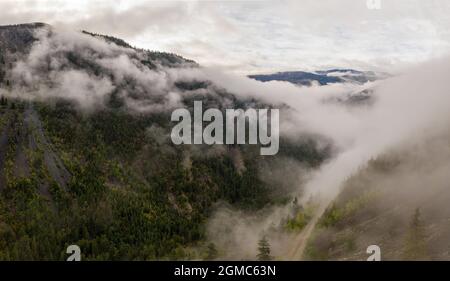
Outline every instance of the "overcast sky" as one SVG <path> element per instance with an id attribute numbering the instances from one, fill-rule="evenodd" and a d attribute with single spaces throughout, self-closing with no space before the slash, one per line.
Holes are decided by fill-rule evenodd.
<path id="1" fill-rule="evenodd" d="M 97 0 L 66 1 L 62 0 L 0 0 L 0 25 L 39 21 L 51 24 L 56 27 L 90 31 L 119 37 L 138 47 L 176 53 L 197 61 L 203 65 L 221 67 L 240 73 L 261 73 L 286 70 L 314 70 L 335 67 L 347 67 L 366 70 L 378 70 L 391 71 L 408 64 L 415 63 L 447 54 L 450 49 L 450 0 L 380 0 L 382 9 L 368 9 L 367 0 L 313 0 L 179 1 L 129 0 L 125 1 Z"/>

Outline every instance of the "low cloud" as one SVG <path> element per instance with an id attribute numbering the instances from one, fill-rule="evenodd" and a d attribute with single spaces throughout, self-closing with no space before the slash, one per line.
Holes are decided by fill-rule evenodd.
<path id="1" fill-rule="evenodd" d="M 291 85 L 279 82 L 271 82 L 263 84 L 243 79 L 232 80 L 231 76 L 223 76 L 216 73 L 216 82 L 231 85 L 233 91 L 247 96 L 259 93 L 261 98 L 269 100 L 273 103 L 285 103 L 295 110 L 291 121 L 296 121 L 297 127 L 289 126 L 291 133 L 295 132 L 301 134 L 307 132 L 327 137 L 337 146 L 333 157 L 316 170 L 311 172 L 309 180 L 292 187 L 292 197 L 297 196 L 303 204 L 312 198 L 322 206 L 317 211 L 321 214 L 329 203 L 336 198 L 346 180 L 366 166 L 371 159 L 375 159 L 395 149 L 403 147 L 410 147 L 415 143 L 425 143 L 434 136 L 438 136 L 448 145 L 448 132 L 450 96 L 448 94 L 449 84 L 446 73 L 450 72 L 450 58 L 443 58 L 429 62 L 408 70 L 406 74 L 377 83 L 372 97 L 375 101 L 371 106 L 353 109 L 342 105 L 332 105 L 322 102 L 325 95 L 339 95 L 345 93 L 347 85 L 301 88 L 291 88 Z M 273 235 L 274 251 L 280 258 L 287 257 L 286 249 L 294 246 L 292 237 L 282 231 L 280 224 L 290 213 L 291 205 L 275 208 L 268 214 L 257 216 L 253 214 L 246 214 L 228 207 L 217 210 L 217 217 L 210 222 L 210 238 L 220 246 L 235 249 L 227 258 L 255 258 L 256 242 L 263 234 Z M 422 167 L 434 161 L 434 156 L 421 154 Z M 409 189 L 411 197 L 419 198 L 421 194 Z M 222 229 L 227 229 L 227 235 L 220 235 Z M 427 182 L 432 185 L 434 180 Z M 412 168 L 409 172 L 417 171 Z"/>
<path id="2" fill-rule="evenodd" d="M 161 65 L 155 65 L 152 70 L 140 61 L 148 59 L 145 52 L 121 47 L 90 35 L 47 27 L 37 30 L 35 35 L 38 40 L 33 44 L 29 53 L 24 59 L 19 57 L 12 70 L 11 77 L 13 88 L 12 93 L 23 98 L 37 99 L 60 98 L 70 99 L 86 109 L 97 108 L 103 106 L 112 93 L 123 99 L 126 106 L 133 110 L 146 112 L 153 111 L 163 111 L 180 105 L 180 97 L 174 85 L 178 75 L 174 70 L 170 71 Z M 152 62 L 158 64 L 157 60 Z"/>
<path id="3" fill-rule="evenodd" d="M 168 68 L 161 66 L 151 69 L 140 63 L 146 57 L 144 53 L 114 45 L 85 34 L 43 30 L 37 34 L 39 41 L 34 44 L 27 58 L 16 63 L 13 71 L 14 91 L 17 96 L 42 99 L 60 97 L 68 97 L 86 108 L 97 108 L 113 91 L 123 98 L 129 109 L 142 112 L 170 110 L 180 105 L 184 93 L 174 88 L 174 82 L 179 80 L 194 81 L 210 81 L 216 87 L 224 89 L 242 99 L 253 98 L 272 105 L 289 108 L 281 121 L 280 131 L 283 136 L 294 137 L 305 134 L 320 136 L 331 141 L 335 148 L 332 158 L 315 171 L 306 171 L 311 174 L 306 181 L 301 181 L 290 189 L 291 196 L 297 196 L 303 202 L 313 197 L 325 206 L 337 196 L 344 181 L 355 173 L 371 159 L 413 140 L 421 140 L 448 130 L 450 97 L 448 93 L 449 86 L 450 58 L 442 58 L 405 70 L 405 74 L 386 80 L 363 85 L 345 84 L 336 84 L 324 86 L 299 87 L 285 82 L 261 82 L 212 68 Z M 289 236 L 271 230 L 277 228 L 281 220 L 291 212 L 289 206 L 282 206 L 250 215 L 227 207 L 219 208 L 210 223 L 209 234 L 220 246 L 225 245 L 236 252 L 226 257 L 252 257 L 256 243 L 262 233 L 268 233 L 277 252 L 281 253 L 289 247 Z M 341 103 L 325 102 L 332 97 L 343 97 L 368 88 L 373 89 L 373 103 L 367 106 L 351 107 Z M 288 168 L 304 168 L 294 164 Z M 206 93 L 200 89 L 197 93 Z"/>

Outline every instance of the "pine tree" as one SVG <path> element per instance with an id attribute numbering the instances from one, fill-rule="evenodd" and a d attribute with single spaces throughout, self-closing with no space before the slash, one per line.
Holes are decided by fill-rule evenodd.
<path id="1" fill-rule="evenodd" d="M 258 254 L 257 256 L 258 260 L 263 261 L 268 261 L 272 259 L 271 255 L 270 245 L 267 239 L 266 240 L 266 236 L 264 236 L 259 240 L 258 245 Z"/>
<path id="2" fill-rule="evenodd" d="M 7 100 L 3 95 L 0 99 L 0 105 L 5 106 L 7 105 Z"/>
<path id="3" fill-rule="evenodd" d="M 423 260 L 428 258 L 426 247 L 425 234 L 422 220 L 421 215 L 420 208 L 417 208 L 415 211 L 410 223 L 403 254 L 404 259 L 409 260 Z"/>

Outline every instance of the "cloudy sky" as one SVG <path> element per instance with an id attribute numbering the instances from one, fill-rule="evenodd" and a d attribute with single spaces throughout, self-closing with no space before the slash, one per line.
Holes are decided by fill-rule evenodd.
<path id="1" fill-rule="evenodd" d="M 120 37 L 138 47 L 156 50 L 173 52 L 195 60 L 206 66 L 222 67 L 240 73 L 261 73 L 285 70 L 314 70 L 335 67 L 349 67 L 359 69 L 393 71 L 407 65 L 446 55 L 450 49 L 450 0 L 380 0 L 381 9 L 370 9 L 366 0 L 254 0 L 202 1 L 186 0 L 182 1 L 128 0 L 83 0 L 79 1 L 63 0 L 0 0 L 0 25 L 39 21 L 49 23 L 56 27 L 90 31 Z"/>

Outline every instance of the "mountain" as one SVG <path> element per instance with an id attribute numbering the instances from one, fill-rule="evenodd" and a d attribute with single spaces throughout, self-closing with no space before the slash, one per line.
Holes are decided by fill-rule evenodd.
<path id="1" fill-rule="evenodd" d="M 242 145 L 230 146 L 176 146 L 170 140 L 170 114 L 174 108 L 184 107 L 192 111 L 193 100 L 202 100 L 205 107 L 227 108 L 231 107 L 242 108 L 266 105 L 252 99 L 243 99 L 216 86 L 211 82 L 194 78 L 190 74 L 198 68 L 198 64 L 175 54 L 137 49 L 120 39 L 88 32 L 62 32 L 46 24 L 35 23 L 0 27 L 0 260 L 63 260 L 66 256 L 65 249 L 72 244 L 80 246 L 84 260 L 202 259 L 209 250 L 205 243 L 206 223 L 216 204 L 222 202 L 241 210 L 258 210 L 290 199 L 284 190 L 299 178 L 297 174 L 277 176 L 275 172 L 279 164 L 276 159 L 259 156 L 259 147 Z M 282 138 L 278 157 L 301 163 L 306 169 L 320 165 L 329 155 L 329 147 L 307 136 L 294 141 Z M 261 173 L 271 178 L 271 182 L 261 181 Z"/>
<path id="2" fill-rule="evenodd" d="M 304 259 L 313 260 L 366 260 L 369 255 L 365 251 L 370 244 L 380 246 L 382 260 L 450 260 L 449 244 L 450 227 L 449 223 L 450 209 L 447 203 L 450 198 L 448 184 L 450 177 L 446 171 L 450 157 L 448 141 L 450 137 L 447 133 L 438 138 L 429 136 L 426 140 L 398 147 L 372 160 L 346 180 L 339 195 L 330 205 L 317 223 L 305 249 Z"/>
<path id="3" fill-rule="evenodd" d="M 371 71 L 361 71 L 350 69 L 330 69 L 330 70 L 310 72 L 299 71 L 281 72 L 272 74 L 250 75 L 249 77 L 262 82 L 273 81 L 286 81 L 298 85 L 309 86 L 316 82 L 320 85 L 326 85 L 336 83 L 342 83 L 346 82 L 350 83 L 363 84 L 367 82 L 383 79 L 389 77 L 389 75 L 385 73 L 379 73 Z"/>
<path id="4" fill-rule="evenodd" d="M 14 54 L 18 52 L 23 54 L 29 48 L 36 39 L 34 35 L 34 31 L 38 29 L 47 27 L 47 25 L 43 23 L 32 23 L 30 24 L 24 24 L 4 26 L 0 26 L 0 50 L 2 50 L 2 53 L 6 52 Z"/>
<path id="5" fill-rule="evenodd" d="M 448 259 L 449 209 L 446 203 L 450 197 L 448 190 L 449 136 L 448 129 L 419 138 L 412 138 L 369 161 L 347 176 L 336 199 L 323 206 L 313 196 L 304 200 L 305 184 L 334 160 L 339 148 L 328 138 L 293 128 L 280 137 L 279 153 L 273 157 L 260 156 L 259 145 L 175 145 L 171 140 L 171 114 L 175 108 L 185 108 L 193 113 L 193 100 L 202 100 L 204 108 L 267 108 L 275 105 L 244 95 L 237 95 L 205 78 L 196 62 L 175 54 L 139 49 L 118 38 L 86 31 L 78 32 L 61 31 L 42 23 L 0 26 L 0 260 L 65 260 L 67 245 L 80 245 L 83 260 L 150 260 L 255 259 L 260 236 L 266 252 L 271 244 L 277 260 L 292 257 L 315 260 L 362 260 L 367 258 L 366 248 L 373 244 L 381 246 L 383 259 Z M 329 107 L 334 115 L 341 108 L 346 116 L 363 112 L 376 102 L 377 87 L 364 89 L 363 83 L 388 76 L 383 74 L 345 69 L 312 72 L 293 72 L 287 76 L 302 85 L 350 82 L 353 93 L 319 97 L 320 110 L 313 117 L 321 117 Z M 288 104 L 281 104 L 279 118 L 294 118 Z M 367 148 L 384 138 L 374 133 Z M 288 125 L 301 127 L 296 118 Z M 386 121 L 386 132 L 391 132 L 390 123 Z M 386 113 L 381 109 L 373 120 Z M 326 177 L 325 187 L 333 183 Z"/>

